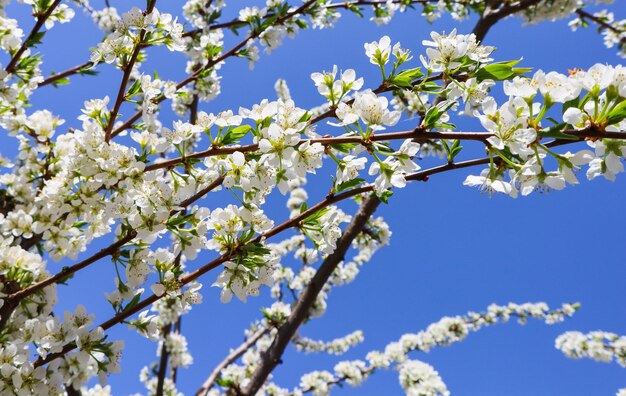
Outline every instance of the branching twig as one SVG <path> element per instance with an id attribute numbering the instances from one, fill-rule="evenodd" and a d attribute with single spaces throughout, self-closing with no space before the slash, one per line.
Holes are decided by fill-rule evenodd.
<path id="1" fill-rule="evenodd" d="M 159 368 L 157 376 L 157 385 L 155 395 L 158 396 L 163 396 L 164 386 L 165 379 L 167 371 L 168 353 L 166 345 L 166 340 L 171 330 L 171 324 L 165 325 L 162 330 L 162 339 L 163 339 L 161 347 L 160 355 Z"/>
<path id="2" fill-rule="evenodd" d="M 129 61 L 125 66 L 122 79 L 114 106 L 110 114 L 109 121 L 105 129 L 105 143 L 109 141 L 111 137 L 111 132 L 114 125 L 120 108 L 124 99 L 126 91 L 126 87 L 135 63 L 141 49 L 141 43 L 142 43 L 146 33 L 146 29 L 141 29 L 138 34 L 138 41 L 135 45 Z M 153 10 L 157 0 L 150 0 L 146 9 L 145 14 L 150 14 Z"/>
<path id="3" fill-rule="evenodd" d="M 310 282 L 300 295 L 299 299 L 285 323 L 279 327 L 273 342 L 267 350 L 261 353 L 260 360 L 246 387 L 238 391 L 239 396 L 255 395 L 264 383 L 271 372 L 281 362 L 282 354 L 299 327 L 308 316 L 310 310 L 323 287 L 326 282 L 343 259 L 352 242 L 362 230 L 380 203 L 379 199 L 374 195 L 369 195 L 364 201 L 343 234 L 338 240 L 336 249 L 323 262 Z"/>
<path id="4" fill-rule="evenodd" d="M 56 8 L 60 4 L 61 0 L 55 0 L 44 13 L 38 17 L 36 22 L 31 31 L 18 50 L 13 56 L 7 65 L 5 69 L 6 73 L 11 73 L 15 71 L 15 67 L 17 64 L 22 54 L 24 53 L 31 43 L 31 42 L 37 35 L 39 31 Z"/>
<path id="5" fill-rule="evenodd" d="M 576 13 L 582 20 L 586 19 L 590 20 L 599 25 L 599 30 L 610 30 L 615 33 L 620 37 L 620 41 L 622 44 L 626 44 L 626 30 L 621 30 L 610 24 L 598 17 L 592 14 L 581 9 L 577 9 Z"/>
<path id="6" fill-rule="evenodd" d="M 220 362 L 212 371 L 200 388 L 195 393 L 196 396 L 206 396 L 215 383 L 215 382 L 219 377 L 222 370 L 234 362 L 240 357 L 262 337 L 271 329 L 261 326 L 247 339 L 238 347 L 230 352 L 225 359 Z"/>

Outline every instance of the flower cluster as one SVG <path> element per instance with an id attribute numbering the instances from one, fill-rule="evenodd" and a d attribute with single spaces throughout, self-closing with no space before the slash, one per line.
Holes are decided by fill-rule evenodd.
<path id="1" fill-rule="evenodd" d="M 564 304 L 561 308 L 551 311 L 545 303 L 528 303 L 519 305 L 511 303 L 505 306 L 492 305 L 483 313 L 470 312 L 466 316 L 446 317 L 431 325 L 425 330 L 415 334 L 405 334 L 398 341 L 388 344 L 383 352 L 375 351 L 369 352 L 365 360 L 343 361 L 334 366 L 334 372 L 324 371 L 315 371 L 303 375 L 295 393 L 311 392 L 316 395 L 329 395 L 333 386 L 346 383 L 356 387 L 378 370 L 393 368 L 398 371 L 400 384 L 408 395 L 449 395 L 447 387 L 433 367 L 425 363 L 409 358 L 408 353 L 415 351 L 427 352 L 433 347 L 446 346 L 462 340 L 471 332 L 477 331 L 485 326 L 507 321 L 512 316 L 518 317 L 522 324 L 530 317 L 541 319 L 550 325 L 572 315 L 579 306 L 575 304 Z M 278 395 L 287 395 L 279 392 Z"/>
<path id="2" fill-rule="evenodd" d="M 575 153 L 557 154 L 540 140 L 544 137 L 548 137 L 555 131 L 569 131 L 573 134 L 593 128 L 616 132 L 626 130 L 622 108 L 626 87 L 625 69 L 621 66 L 614 67 L 597 64 L 586 71 L 576 70 L 567 76 L 560 73 L 537 71 L 532 78 L 516 77 L 504 84 L 504 91 L 509 97 L 508 101 L 499 107 L 491 96 L 482 103 L 482 112 L 475 112 L 482 125 L 494 135 L 488 138 L 490 156 L 501 162 L 492 161 L 490 168 L 484 170 L 480 176 L 469 176 L 464 184 L 502 193 L 515 197 L 520 193 L 525 196 L 538 189 L 561 190 L 568 184 L 578 184 L 575 172 L 584 165 L 588 165 L 587 176 L 590 180 L 600 176 L 613 180 L 616 174 L 624 171 L 622 159 L 626 153 L 621 139 L 609 139 L 589 140 L 588 145 L 595 150 L 582 150 Z M 546 114 L 557 103 L 563 104 L 562 123 L 552 128 L 541 125 Z M 555 170 L 547 170 L 548 158 L 553 158 L 558 166 Z M 544 103 L 535 102 L 540 94 Z"/>
<path id="3" fill-rule="evenodd" d="M 569 358 L 576 359 L 587 358 L 603 362 L 610 362 L 614 360 L 623 367 L 626 367 L 626 337 L 612 333 L 600 331 L 596 331 L 585 334 L 577 331 L 569 331 L 561 335 L 556 339 L 555 344 L 556 348 L 560 350 Z"/>
<path id="4" fill-rule="evenodd" d="M 270 287 L 274 300 L 246 337 L 249 347 L 219 373 L 219 385 L 228 390 L 245 387 L 263 355 L 309 290 L 318 270 L 342 245 L 352 250 L 332 270 L 304 314 L 309 321 L 324 314 L 331 288 L 351 283 L 377 250 L 388 244 L 391 233 L 383 218 L 369 218 L 348 244 L 339 244 L 346 223 L 353 220 L 339 201 L 350 197 L 362 202 L 371 192 L 387 203 L 394 188 L 402 188 L 411 180 L 426 180 L 430 171 L 419 172 L 418 156 L 436 152 L 449 160 L 435 171 L 455 168 L 463 133 L 448 135 L 454 111 L 476 117 L 487 132 L 477 138 L 487 147 L 489 167 L 478 176 L 467 177 L 466 184 L 515 196 L 539 189 L 559 189 L 577 182 L 575 171 L 588 164 L 587 178 L 612 178 L 624 171 L 626 112 L 626 68 L 600 65 L 566 74 L 537 72 L 530 78 L 513 62 L 492 63 L 493 47 L 481 45 L 474 35 L 432 33 L 419 67 L 407 68 L 412 52 L 387 37 L 363 45 L 366 58 L 382 72 L 379 87 L 369 87 L 353 68 L 311 73 L 313 84 L 326 103 L 314 109 L 298 107 L 284 80 L 276 82 L 277 100 L 264 99 L 248 108 L 226 109 L 215 114 L 202 111 L 197 103 L 214 98 L 221 93 L 220 68 L 232 56 L 256 62 L 263 47 L 268 54 L 302 29 L 333 27 L 344 9 L 357 14 L 370 7 L 375 23 L 383 24 L 415 5 L 410 1 L 356 2 L 306 1 L 294 6 L 283 0 L 267 0 L 264 5 L 242 7 L 228 23 L 220 19 L 226 1 L 188 0 L 181 12 L 193 28 L 187 31 L 175 15 L 159 11 L 150 0 L 146 10 L 93 9 L 86 0 L 75 1 L 106 35 L 92 51 L 89 63 L 44 78 L 40 67 L 43 57 L 33 51 L 48 29 L 71 20 L 76 11 L 61 1 L 25 0 L 37 22 L 29 35 L 5 11 L 6 1 L 0 1 L 0 48 L 9 58 L 0 72 L 0 125 L 16 143 L 15 161 L 0 155 L 0 241 L 0 394 L 58 394 L 84 388 L 83 394 L 111 394 L 105 376 L 119 371 L 122 343 L 108 341 L 103 329 L 122 322 L 159 345 L 156 353 L 173 369 L 189 366 L 193 360 L 179 326 L 181 316 L 202 301 L 200 275 L 219 267 L 215 283 L 223 302 L 259 295 L 262 284 Z M 359 385 L 380 368 L 394 368 L 407 395 L 449 394 L 433 367 L 407 357 L 408 353 L 453 344 L 482 327 L 516 317 L 523 321 L 533 316 L 554 324 L 575 312 L 576 304 L 550 312 L 545 304 L 491 306 L 486 313 L 447 318 L 359 360 L 339 362 L 332 371 L 318 371 L 304 375 L 294 394 L 326 395 L 335 384 Z M 110 63 L 124 72 L 117 98 L 87 98 L 76 123 L 45 109 L 32 108 L 31 95 L 42 86 L 67 84 L 71 75 L 92 73 Z M 106 257 L 111 257 L 114 288 L 105 296 L 116 315 L 98 328 L 82 305 L 62 316 L 53 314 L 57 285 L 71 280 L 74 273 Z M 569 356 L 607 359 L 609 352 L 623 364 L 623 339 L 606 333 L 571 334 L 556 342 Z M 143 64 L 152 45 L 185 54 L 187 76 L 178 83 L 145 71 Z M 583 1 L 543 0 L 517 13 L 532 22 L 565 17 L 581 8 Z M 299 335 L 292 340 L 299 350 L 342 354 L 364 340 L 359 330 L 326 343 Z M 485 12 L 483 1 L 440 1 L 423 5 L 425 16 L 432 19 L 448 11 L 458 20 L 474 12 Z M 174 380 L 160 377 L 163 367 L 157 363 L 142 370 L 141 379 L 150 393 L 178 394 Z M 606 44 L 623 49 L 623 21 L 614 21 L 613 14 L 598 14 Z M 283 195 L 291 216 L 282 223 L 273 223 L 266 201 L 276 189 Z M 106 234 L 114 237 L 111 245 L 61 269 L 47 269 L 47 261 L 74 260 Z M 566 140 L 586 140 L 591 149 L 559 154 L 551 149 Z M 317 172 L 331 178 L 327 191 L 306 191 L 307 179 Z M 417 120 L 410 131 L 385 132 L 399 123 L 404 112 Z M 489 91 L 502 80 L 507 101 L 499 105 Z M 161 105 L 168 99 L 179 119 L 165 121 Z M 231 49 L 227 29 L 248 31 Z M 285 395 L 290 392 L 269 382 L 263 386 L 266 394 Z M 266 240 L 290 228 L 295 234 L 273 244 Z M 218 257 L 203 266 L 192 261 L 205 252 Z M 87 390 L 86 383 L 98 375 L 102 384 Z M 203 197 L 221 190 L 222 203 Z M 318 172 L 327 163 L 337 165 L 329 173 Z M 135 114 L 122 121 L 126 107 L 134 108 Z M 309 197 L 324 197 L 318 204 L 309 205 Z M 557 102 L 563 110 L 554 117 Z M 510 7 L 508 2 L 488 7 Z M 546 170 L 551 160 L 557 170 Z"/>
<path id="5" fill-rule="evenodd" d="M 172 51 L 181 51 L 185 49 L 183 38 L 183 26 L 176 21 L 171 14 L 161 13 L 156 9 L 147 14 L 135 7 L 121 16 L 121 20 L 116 21 L 114 30 L 93 50 L 90 61 L 95 64 L 103 62 L 114 64 L 123 70 L 129 62 L 137 45 L 164 45 Z M 100 25 L 100 18 L 107 18 L 102 22 L 107 29 L 112 24 L 108 20 L 115 18 L 116 14 L 109 11 L 107 16 L 97 16 Z"/>

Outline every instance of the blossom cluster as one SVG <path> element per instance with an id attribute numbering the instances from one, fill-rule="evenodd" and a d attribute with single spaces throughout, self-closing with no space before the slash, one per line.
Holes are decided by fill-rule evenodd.
<path id="1" fill-rule="evenodd" d="M 268 54 L 303 28 L 329 28 L 339 20 L 341 8 L 357 13 L 371 5 L 375 23 L 388 23 L 395 14 L 412 9 L 412 1 L 354 2 L 305 1 L 297 6 L 278 0 L 240 9 L 235 20 L 221 23 L 224 1 L 187 0 L 181 13 L 193 28 L 188 31 L 175 15 L 159 11 L 151 0 L 145 10 L 93 9 L 86 0 L 76 2 L 105 34 L 86 64 L 45 78 L 41 69 L 42 57 L 33 51 L 47 29 L 70 20 L 76 15 L 72 6 L 58 1 L 24 0 L 31 8 L 37 27 L 29 34 L 5 13 L 5 2 L 0 1 L 0 49 L 10 58 L 0 73 L 0 125 L 16 143 L 16 159 L 0 158 L 0 329 L 3 335 L 0 341 L 0 394 L 59 394 L 69 387 L 87 394 L 107 394 L 106 375 L 119 371 L 122 343 L 108 341 L 103 329 L 122 322 L 159 345 L 156 353 L 173 369 L 189 366 L 194 361 L 176 324 L 202 299 L 200 275 L 219 267 L 213 286 L 219 288 L 222 303 L 258 295 L 265 284 L 274 299 L 246 339 L 260 333 L 238 363 L 228 364 L 220 374 L 222 388 L 245 387 L 261 358 L 327 258 L 336 251 L 345 226 L 352 218 L 340 201 L 349 197 L 361 202 L 371 191 L 383 202 L 411 180 L 426 180 L 418 164 L 428 153 L 443 153 L 451 170 L 462 148 L 463 132 L 448 140 L 455 111 L 477 118 L 486 131 L 481 140 L 487 149 L 489 167 L 478 176 L 468 176 L 465 184 L 515 196 L 539 189 L 559 189 L 578 182 L 575 172 L 585 164 L 589 180 L 601 176 L 611 180 L 624 170 L 626 114 L 626 67 L 600 65 L 566 74 L 538 71 L 530 78 L 513 62 L 493 62 L 494 47 L 483 45 L 474 34 L 432 33 L 416 66 L 411 51 L 387 37 L 363 45 L 366 58 L 381 72 L 380 86 L 371 86 L 353 69 L 313 72 L 310 79 L 325 103 L 315 109 L 299 107 L 284 81 L 277 82 L 277 100 L 264 99 L 252 106 L 209 113 L 198 108 L 198 102 L 213 99 L 221 92 L 219 71 L 230 56 L 257 62 L 262 47 Z M 523 321 L 533 316 L 553 324 L 574 313 L 575 305 L 550 312 L 544 304 L 493 306 L 485 313 L 443 319 L 423 332 L 408 335 L 361 360 L 341 362 L 333 370 L 306 374 L 295 391 L 326 395 L 335 383 L 360 384 L 378 368 L 395 368 L 406 394 L 448 394 L 447 388 L 433 367 L 407 357 L 407 353 L 461 341 L 470 332 L 514 316 Z M 63 86 L 73 74 L 91 75 L 108 64 L 122 70 L 118 97 L 102 96 L 86 100 L 75 124 L 48 110 L 31 108 L 31 94 L 48 85 Z M 82 306 L 64 315 L 53 314 L 58 284 L 70 281 L 74 273 L 107 256 L 114 263 L 113 288 L 106 296 L 115 317 L 100 328 Z M 369 218 L 350 244 L 350 255 L 336 265 L 306 314 L 307 320 L 323 316 L 331 288 L 351 283 L 377 250 L 390 242 L 391 230 L 381 217 Z M 161 46 L 187 56 L 186 78 L 177 83 L 142 70 L 150 46 Z M 582 1 L 544 0 L 517 14 L 531 22 L 567 17 L 584 5 Z M 292 341 L 299 350 L 342 354 L 364 339 L 358 330 L 344 337 L 324 342 L 300 335 Z M 430 20 L 447 11 L 462 19 L 485 4 L 444 0 L 423 7 Z M 174 380 L 159 378 L 160 362 L 142 370 L 141 379 L 150 393 L 178 394 Z M 563 348 L 572 356 L 603 356 L 596 335 L 584 342 L 571 335 L 562 339 Z M 276 189 L 284 196 L 290 217 L 281 224 L 269 217 L 266 202 Z M 610 28 L 602 29 L 607 45 L 621 45 L 623 22 L 614 22 L 612 15 L 597 14 Z M 306 190 L 307 180 L 327 164 L 333 164 L 327 192 Z M 113 244 L 61 270 L 47 261 L 73 261 L 109 234 Z M 559 154 L 551 148 L 564 140 L 586 140 L 591 149 Z M 248 31 L 242 42 L 227 50 L 226 29 Z M 389 132 L 405 114 L 418 120 L 411 131 Z M 509 100 L 500 104 L 489 94 L 501 80 Z M 161 104 L 168 99 L 179 119 L 165 123 Z M 619 360 L 623 358 L 621 340 L 602 335 Z M 266 240 L 290 228 L 295 234 L 273 244 Z M 219 256 L 203 266 L 194 260 L 205 253 Z M 264 391 L 276 395 L 288 393 L 269 382 Z M 203 197 L 218 190 L 225 199 L 220 203 Z M 557 104 L 563 105 L 554 126 L 548 126 Z M 102 384 L 87 390 L 86 383 L 98 375 Z M 594 355 L 579 343 L 596 344 Z M 309 194 L 324 200 L 311 205 Z M 546 170 L 551 160 L 557 170 Z M 124 114 L 131 107 L 136 115 Z"/>
<path id="2" fill-rule="evenodd" d="M 427 352 L 434 347 L 445 346 L 461 341 L 471 332 L 477 331 L 486 326 L 506 322 L 512 317 L 517 317 L 522 324 L 530 317 L 543 320 L 549 324 L 557 323 L 570 316 L 579 308 L 579 304 L 564 304 L 560 309 L 550 310 L 545 303 L 528 303 L 519 305 L 511 303 L 505 306 L 492 305 L 483 313 L 470 312 L 465 316 L 445 317 L 429 326 L 426 330 L 413 334 L 405 334 L 398 341 L 388 344 L 384 351 L 371 351 L 366 357 L 366 361 L 361 360 L 343 361 L 334 366 L 334 372 L 324 371 L 313 371 L 302 376 L 299 386 L 293 394 L 311 393 L 319 396 L 328 395 L 334 385 L 346 383 L 352 386 L 358 386 L 377 370 L 393 368 L 398 371 L 400 384 L 407 395 L 449 395 L 447 387 L 435 369 L 426 363 L 409 358 L 408 353 L 415 351 Z M 285 395 L 289 393 L 276 392 L 277 395 Z"/>
<path id="3" fill-rule="evenodd" d="M 569 331 L 561 335 L 556 339 L 555 344 L 556 348 L 562 351 L 569 358 L 576 359 L 587 358 L 603 362 L 610 362 L 614 360 L 623 367 L 626 367 L 626 337 L 612 333 L 600 331 L 596 331 L 585 334 L 575 331 Z"/>

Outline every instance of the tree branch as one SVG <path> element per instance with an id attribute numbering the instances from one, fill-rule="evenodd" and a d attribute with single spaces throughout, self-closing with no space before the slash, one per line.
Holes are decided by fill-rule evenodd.
<path id="1" fill-rule="evenodd" d="M 158 396 L 163 396 L 165 377 L 166 377 L 168 357 L 168 353 L 166 345 L 166 339 L 171 330 L 171 324 L 170 324 L 163 327 L 162 331 L 163 339 L 161 348 L 160 355 L 159 369 L 157 377 L 157 385 L 155 395 Z"/>
<path id="2" fill-rule="evenodd" d="M 463 132 L 433 132 L 425 131 L 423 127 L 419 126 L 413 130 L 376 134 L 366 140 L 360 136 L 350 136 L 328 137 L 308 139 L 301 140 L 296 147 L 305 143 L 319 143 L 325 146 L 336 144 L 349 143 L 359 144 L 368 147 L 373 142 L 393 140 L 410 139 L 417 141 L 427 141 L 439 139 L 485 141 L 489 138 L 495 135 L 490 132 L 475 132 L 471 131 Z M 247 153 L 255 151 L 259 148 L 258 144 L 249 144 L 251 145 L 221 147 L 217 147 L 194 153 L 189 154 L 184 157 L 175 158 L 152 164 L 146 166 L 145 171 L 150 171 L 175 166 L 183 163 L 189 159 L 193 159 L 204 158 L 214 156 L 231 154 L 235 152 Z M 588 128 L 581 130 L 569 129 L 561 132 L 583 139 L 586 138 L 603 138 L 626 139 L 626 133 L 622 132 L 607 132 L 592 128 Z"/>
<path id="3" fill-rule="evenodd" d="M 29 46 L 30 42 L 35 38 L 41 28 L 45 23 L 55 9 L 60 4 L 61 0 L 54 0 L 54 1 L 46 11 L 46 12 L 38 17 L 36 22 L 31 31 L 18 50 L 13 56 L 10 61 L 7 65 L 5 69 L 6 73 L 11 73 L 15 71 L 15 67 L 17 64 L 21 56 L 26 50 Z"/>
<path id="4" fill-rule="evenodd" d="M 330 194 L 326 198 L 295 217 L 286 221 L 251 240 L 246 244 L 258 242 L 276 235 L 286 230 L 296 226 L 303 220 L 320 210 L 333 204 L 364 193 L 374 191 L 374 185 L 370 184 L 337 194 Z M 406 180 L 421 181 L 429 181 L 429 176 L 447 171 L 466 168 L 489 163 L 490 158 L 486 157 L 455 163 L 450 163 L 414 173 L 406 176 Z M 161 298 L 153 294 L 122 313 L 117 314 L 99 326 L 106 330 L 120 323 L 149 306 Z M 210 262 L 181 278 L 180 282 L 181 286 L 186 285 L 232 258 L 232 254 L 223 254 Z M 33 363 L 34 367 L 38 367 L 66 354 L 76 348 L 76 343 L 70 343 L 64 347 L 61 352 L 50 354 L 44 359 L 39 359 Z M 555 147 L 575 143 L 579 141 L 557 139 L 546 144 L 545 147 Z M 246 245 L 238 246 L 236 250 Z"/>
<path id="5" fill-rule="evenodd" d="M 200 388 L 195 393 L 196 396 L 206 396 L 210 390 L 214 385 L 215 382 L 219 377 L 222 370 L 234 362 L 259 340 L 264 335 L 269 332 L 269 328 L 261 326 L 246 340 L 238 347 L 230 352 L 212 371 Z"/>
<path id="6" fill-rule="evenodd" d="M 279 327 L 276 335 L 271 345 L 265 352 L 261 353 L 260 360 L 246 387 L 238 392 L 239 396 L 255 395 L 264 383 L 269 375 L 277 365 L 281 363 L 282 354 L 299 327 L 308 316 L 309 311 L 326 282 L 343 259 L 352 242 L 363 229 L 370 217 L 381 202 L 375 195 L 370 195 L 363 202 L 351 222 L 337 242 L 337 247 L 334 252 L 327 257 L 321 265 L 313 278 L 301 294 L 291 314 L 283 325 Z"/>
<path id="7" fill-rule="evenodd" d="M 583 20 L 588 19 L 599 25 L 599 30 L 610 30 L 620 36 L 620 43 L 626 44 L 625 30 L 621 30 L 601 19 L 592 14 L 581 9 L 577 9 L 576 14 Z"/>
<path id="8" fill-rule="evenodd" d="M 482 42 L 490 29 L 495 24 L 500 20 L 517 12 L 522 11 L 540 2 L 542 0 L 519 0 L 513 3 L 503 2 L 495 2 L 502 5 L 500 8 L 496 9 L 487 8 L 475 26 L 472 32 L 475 34 L 477 41 Z"/>
<path id="9" fill-rule="evenodd" d="M 110 114 L 109 121 L 105 130 L 105 143 L 109 141 L 111 137 L 111 132 L 122 103 L 124 100 L 127 84 L 131 74 L 138 55 L 142 48 L 141 43 L 142 43 L 146 33 L 146 29 L 141 29 L 138 35 L 138 41 L 135 45 L 130 58 L 124 69 L 122 81 L 121 81 L 116 100 L 113 108 Z M 157 0 L 149 0 L 149 2 L 144 15 L 150 14 L 153 10 Z"/>

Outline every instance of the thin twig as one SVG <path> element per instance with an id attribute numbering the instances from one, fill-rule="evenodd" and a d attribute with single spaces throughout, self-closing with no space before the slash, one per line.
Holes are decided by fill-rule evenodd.
<path id="1" fill-rule="evenodd" d="M 168 353 L 166 345 L 166 340 L 171 330 L 171 324 L 165 325 L 162 330 L 162 342 L 160 354 L 159 368 L 157 376 L 157 385 L 155 395 L 158 396 L 163 396 L 165 377 L 166 377 L 168 357 Z"/>
<path id="2" fill-rule="evenodd" d="M 600 30 L 610 30 L 615 33 L 620 37 L 620 42 L 624 44 L 626 41 L 626 30 L 621 30 L 600 18 L 592 14 L 581 9 L 577 9 L 576 12 L 582 20 L 588 19 L 594 22 L 599 25 Z"/>
<path id="3" fill-rule="evenodd" d="M 215 383 L 215 382 L 219 377 L 222 370 L 234 362 L 259 340 L 264 335 L 269 332 L 269 328 L 261 326 L 247 339 L 238 347 L 230 352 L 211 372 L 200 388 L 195 393 L 196 396 L 206 396 Z"/>
<path id="4" fill-rule="evenodd" d="M 126 87 L 135 63 L 141 49 L 141 43 L 142 43 L 146 33 L 146 29 L 140 29 L 138 36 L 138 41 L 135 45 L 130 58 L 124 69 L 122 80 L 120 84 L 116 100 L 113 108 L 110 114 L 109 121 L 105 130 L 105 143 L 109 141 L 111 137 L 111 132 L 126 93 Z M 157 0 L 150 0 L 146 9 L 145 14 L 150 14 L 153 10 Z"/>
<path id="5" fill-rule="evenodd" d="M 29 46 L 29 44 L 33 38 L 37 35 L 42 27 L 55 9 L 60 4 L 61 0 L 55 0 L 45 12 L 45 13 L 38 17 L 36 22 L 31 31 L 18 50 L 13 56 L 10 61 L 7 65 L 5 69 L 6 73 L 11 73 L 15 71 L 15 67 L 17 64 L 21 56 L 26 50 Z"/>
<path id="6" fill-rule="evenodd" d="M 255 395 L 264 383 L 269 375 L 278 364 L 282 362 L 282 354 L 297 330 L 307 317 L 321 290 L 336 268 L 342 261 L 353 240 L 358 236 L 365 226 L 368 220 L 381 202 L 375 195 L 369 195 L 364 201 L 343 234 L 338 240 L 336 250 L 325 259 L 308 285 L 302 292 L 298 301 L 284 324 L 279 327 L 273 342 L 267 350 L 261 353 L 260 359 L 255 370 L 249 379 L 247 386 L 243 389 L 235 391 L 239 396 Z"/>

